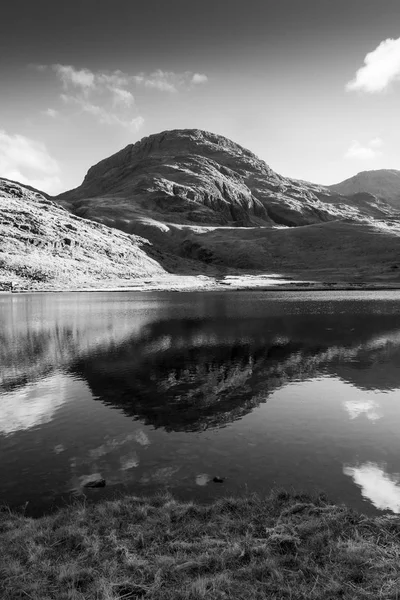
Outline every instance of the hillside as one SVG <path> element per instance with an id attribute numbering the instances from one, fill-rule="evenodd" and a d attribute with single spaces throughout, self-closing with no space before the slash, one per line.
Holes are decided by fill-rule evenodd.
<path id="1" fill-rule="evenodd" d="M 145 249 L 149 246 L 149 242 L 136 236 L 131 236 L 101 224 L 88 221 L 69 213 L 36 190 L 8 180 L 0 179 L 0 289 L 9 289 L 12 284 L 20 288 L 39 288 L 44 285 L 74 288 L 84 285 L 93 285 L 97 282 L 112 281 L 122 281 L 128 278 L 161 274 L 163 270 L 158 263 L 147 255 Z"/>
<path id="2" fill-rule="evenodd" d="M 378 170 L 364 171 L 340 183 L 328 187 L 331 191 L 348 196 L 353 196 L 357 194 L 369 195 L 373 195 L 379 200 L 387 203 L 400 211 L 400 171 L 391 169 L 382 169 Z"/>

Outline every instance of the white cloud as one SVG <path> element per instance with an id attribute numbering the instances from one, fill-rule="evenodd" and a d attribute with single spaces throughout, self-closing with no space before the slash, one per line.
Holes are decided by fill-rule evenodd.
<path id="1" fill-rule="evenodd" d="M 132 77 L 137 85 L 143 85 L 148 88 L 158 89 L 158 90 L 172 93 L 176 93 L 181 89 L 189 89 L 193 83 L 196 85 L 206 83 L 208 80 L 207 76 L 203 74 L 193 73 L 189 71 L 181 73 L 177 73 L 169 71 L 163 71 L 159 69 L 150 74 L 141 73 Z"/>
<path id="2" fill-rule="evenodd" d="M 11 135 L 0 129 L 0 176 L 33 186 L 38 189 L 51 193 L 55 193 L 60 191 L 61 183 L 58 176 L 59 172 L 59 168 L 58 164 L 49 154 L 44 144 L 30 139 L 24 136 L 17 134 Z"/>
<path id="3" fill-rule="evenodd" d="M 200 84 L 207 83 L 208 81 L 208 77 L 204 74 L 195 73 L 192 77 L 192 80 L 191 80 L 193 84 Z"/>
<path id="4" fill-rule="evenodd" d="M 392 82 L 400 79 L 400 38 L 396 39 L 389 38 L 381 42 L 376 49 L 366 55 L 364 61 L 364 65 L 356 73 L 354 79 L 347 83 L 346 88 L 349 91 L 362 91 L 370 93 L 375 93 L 384 91 Z"/>
<path id="5" fill-rule="evenodd" d="M 85 90 L 89 89 L 94 87 L 95 83 L 95 75 L 90 70 L 86 69 L 76 69 L 70 65 L 53 64 L 52 67 L 53 69 L 64 84 L 65 89 L 68 89 L 70 85 L 81 88 Z"/>
<path id="6" fill-rule="evenodd" d="M 379 138 L 372 139 L 363 146 L 358 140 L 353 140 L 350 146 L 346 152 L 343 158 L 350 159 L 369 160 L 381 155 L 382 153 L 380 150 L 384 142 Z"/>
<path id="7" fill-rule="evenodd" d="M 400 481 L 399 475 L 388 475 L 383 468 L 377 464 L 372 462 L 368 462 L 356 467 L 344 466 L 343 470 L 344 474 L 352 477 L 355 484 L 359 486 L 363 497 L 371 501 L 375 507 L 382 510 L 389 509 L 397 514 L 400 513 Z"/>
<path id="8" fill-rule="evenodd" d="M 114 106 L 123 105 L 129 107 L 134 104 L 134 98 L 131 92 L 127 90 L 121 88 L 115 87 L 113 90 L 113 102 Z"/>
<path id="9" fill-rule="evenodd" d="M 56 118 L 59 114 L 60 113 L 56 110 L 51 108 L 49 108 L 45 110 L 44 109 L 43 114 L 52 118 Z"/>

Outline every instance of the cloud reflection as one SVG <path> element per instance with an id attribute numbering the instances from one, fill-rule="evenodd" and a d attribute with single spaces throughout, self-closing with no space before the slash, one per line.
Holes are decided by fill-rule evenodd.
<path id="1" fill-rule="evenodd" d="M 59 374 L 50 377 L 39 382 L 6 394 L 1 397 L 0 406 L 0 434 L 9 435 L 21 430 L 25 430 L 51 422 L 56 412 L 67 400 L 67 382 L 65 377 Z"/>
<path id="2" fill-rule="evenodd" d="M 343 473 L 351 477 L 356 485 L 360 487 L 363 498 L 367 499 L 377 508 L 381 510 L 388 509 L 397 514 L 400 513 L 400 474 L 395 474 L 391 475 L 385 472 L 384 468 L 373 462 L 368 462 L 358 466 L 353 467 L 349 466 L 344 466 Z"/>
<path id="3" fill-rule="evenodd" d="M 379 404 L 372 400 L 353 400 L 343 402 L 343 405 L 349 415 L 350 419 L 355 419 L 361 415 L 365 413 L 366 418 L 371 421 L 376 421 L 383 417 L 375 410 L 379 408 Z"/>

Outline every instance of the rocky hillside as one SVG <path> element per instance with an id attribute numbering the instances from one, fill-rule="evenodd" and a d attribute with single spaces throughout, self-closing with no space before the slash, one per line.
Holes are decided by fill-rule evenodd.
<path id="1" fill-rule="evenodd" d="M 56 286 L 73 288 L 105 281 L 120 281 L 142 276 L 161 274 L 163 270 L 156 261 L 149 257 L 145 250 L 150 247 L 149 242 L 139 237 L 126 234 L 101 224 L 88 221 L 70 213 L 35 190 L 8 180 L 0 179 L 0 289 L 6 290 L 13 286 L 19 288 L 40 288 L 45 283 L 52 287 Z"/>
<path id="2" fill-rule="evenodd" d="M 90 168 L 81 186 L 58 196 L 56 200 L 79 215 L 131 232 L 137 232 L 137 224 L 153 220 L 174 224 L 232 226 L 300 226 L 343 218 L 355 219 L 367 216 L 382 216 L 391 209 L 377 206 L 374 199 L 357 203 L 344 198 L 335 192 L 314 184 L 288 179 L 277 174 L 265 163 L 248 150 L 221 136 L 200 130 L 173 130 L 150 136 L 120 151 Z"/>
<path id="3" fill-rule="evenodd" d="M 361 195 L 365 198 L 368 194 L 374 196 L 381 202 L 381 206 L 385 202 L 400 211 L 400 171 L 396 170 L 382 169 L 378 170 L 364 171 L 340 183 L 328 187 L 331 191 L 348 196 Z"/>

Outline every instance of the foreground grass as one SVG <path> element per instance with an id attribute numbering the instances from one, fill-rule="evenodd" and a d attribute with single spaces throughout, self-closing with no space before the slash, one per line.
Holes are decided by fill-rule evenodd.
<path id="1" fill-rule="evenodd" d="M 400 518 L 391 516 L 368 517 L 341 506 L 332 505 L 322 496 L 312 499 L 307 496 L 276 492 L 267 498 L 252 496 L 224 499 L 209 505 L 177 502 L 170 495 L 149 499 L 133 497 L 88 506 L 76 505 L 36 520 L 2 510 L 0 514 L 0 597 L 4 600 L 79 600 L 129 600 L 137 598 L 170 600 L 209 599 L 345 599 L 394 599 L 400 597 Z"/>

